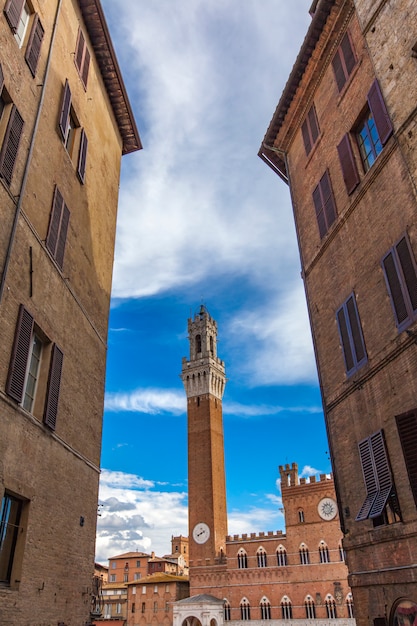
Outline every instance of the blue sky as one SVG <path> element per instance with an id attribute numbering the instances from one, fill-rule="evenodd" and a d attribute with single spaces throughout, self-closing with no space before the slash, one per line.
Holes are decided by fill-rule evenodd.
<path id="1" fill-rule="evenodd" d="M 123 157 L 112 302 L 108 344 L 108 357 L 97 546 L 97 560 L 104 563 L 111 556 L 130 550 L 168 554 L 172 534 L 187 534 L 187 447 L 186 400 L 180 377 L 182 356 L 188 356 L 187 321 L 203 302 L 219 325 L 218 355 L 225 361 L 228 380 L 223 402 L 229 534 L 284 529 L 278 480 L 278 464 L 298 462 L 300 474 L 331 472 L 302 282 L 288 188 L 256 155 L 308 27 L 310 1 L 242 0 L 101 0 L 144 147 L 143 151 Z"/>

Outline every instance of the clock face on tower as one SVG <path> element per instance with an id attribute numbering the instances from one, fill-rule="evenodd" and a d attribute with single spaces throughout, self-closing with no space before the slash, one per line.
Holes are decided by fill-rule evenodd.
<path id="1" fill-rule="evenodd" d="M 203 544 L 209 539 L 210 535 L 210 531 L 209 527 L 206 523 L 202 522 L 201 522 L 197 524 L 196 524 L 193 530 L 193 538 L 195 542 L 199 544 Z"/>
<path id="2" fill-rule="evenodd" d="M 318 505 L 318 512 L 321 518 L 328 521 L 334 519 L 337 513 L 337 507 L 336 503 L 332 498 L 326 497 L 321 500 Z"/>

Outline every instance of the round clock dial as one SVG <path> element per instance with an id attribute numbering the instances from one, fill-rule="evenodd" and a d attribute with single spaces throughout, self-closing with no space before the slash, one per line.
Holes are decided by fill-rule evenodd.
<path id="1" fill-rule="evenodd" d="M 325 520 L 330 520 L 334 519 L 337 513 L 337 507 L 336 502 L 332 498 L 326 497 L 321 500 L 318 505 L 318 512 L 321 518 Z"/>
<path id="2" fill-rule="evenodd" d="M 199 544 L 203 544 L 209 539 L 210 535 L 210 531 L 209 527 L 206 523 L 202 522 L 201 522 L 197 524 L 196 524 L 193 530 L 193 538 L 195 542 Z"/>

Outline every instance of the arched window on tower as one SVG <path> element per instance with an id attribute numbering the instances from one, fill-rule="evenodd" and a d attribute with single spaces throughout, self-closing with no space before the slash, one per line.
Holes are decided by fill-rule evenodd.
<path id="1" fill-rule="evenodd" d="M 260 606 L 260 612 L 261 620 L 270 620 L 271 618 L 271 606 L 269 601 L 265 596 L 261 599 Z"/>
<path id="2" fill-rule="evenodd" d="M 276 551 L 277 559 L 277 564 L 279 567 L 286 566 L 287 564 L 287 553 L 285 549 L 281 544 Z"/>
<path id="3" fill-rule="evenodd" d="M 339 544 L 339 553 L 340 561 L 345 561 L 345 553 L 342 544 Z"/>
<path id="4" fill-rule="evenodd" d="M 309 619 L 315 619 L 316 617 L 315 604 L 313 599 L 311 595 L 308 595 L 305 599 L 305 604 L 306 618 Z"/>
<path id="5" fill-rule="evenodd" d="M 201 336 L 202 335 L 198 334 L 195 339 L 196 351 L 197 354 L 202 352 L 202 345 Z"/>
<path id="6" fill-rule="evenodd" d="M 287 596 L 284 596 L 281 601 L 281 618 L 285 620 L 292 619 L 292 604 L 290 600 Z"/>
<path id="7" fill-rule="evenodd" d="M 353 598 L 352 593 L 349 593 L 346 597 L 346 601 L 347 613 L 349 618 L 354 618 L 354 609 Z"/>
<path id="8" fill-rule="evenodd" d="M 267 567 L 267 554 L 264 548 L 260 547 L 257 552 L 257 561 L 258 567 Z"/>
<path id="9" fill-rule="evenodd" d="M 309 556 L 309 552 L 307 547 L 306 544 L 302 543 L 299 548 L 300 562 L 303 565 L 307 565 L 310 563 Z"/>
<path id="10" fill-rule="evenodd" d="M 231 619 L 231 609 L 229 601 L 225 598 L 224 599 L 224 620 L 226 621 L 230 621 Z"/>
<path id="11" fill-rule="evenodd" d="M 304 511 L 301 509 L 299 509 L 298 514 L 299 523 L 304 523 L 305 520 L 304 515 Z"/>
<path id="12" fill-rule="evenodd" d="M 244 549 L 242 548 L 241 548 L 238 553 L 237 557 L 238 561 L 238 567 L 239 569 L 243 569 L 248 567 L 247 560 L 247 555 Z"/>
<path id="13" fill-rule="evenodd" d="M 210 352 L 212 357 L 214 354 L 214 343 L 213 338 L 214 337 L 210 336 Z"/>
<path id="14" fill-rule="evenodd" d="M 247 598 L 243 598 L 240 603 L 241 619 L 241 620 L 246 621 L 250 620 L 251 619 L 250 614 L 250 606 L 249 602 Z"/>
<path id="15" fill-rule="evenodd" d="M 337 617 L 336 604 L 334 598 L 329 594 L 326 596 L 325 605 L 328 619 L 336 619 Z"/>
<path id="16" fill-rule="evenodd" d="M 329 551 L 327 546 L 324 541 L 321 541 L 319 545 L 319 553 L 320 563 L 329 563 L 330 561 Z"/>

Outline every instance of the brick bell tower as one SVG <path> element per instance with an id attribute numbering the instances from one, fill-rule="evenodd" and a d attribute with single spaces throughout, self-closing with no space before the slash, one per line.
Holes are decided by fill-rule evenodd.
<path id="1" fill-rule="evenodd" d="M 190 347 L 190 359 L 183 358 L 181 377 L 183 381 L 187 397 L 188 430 L 189 530 L 189 545 L 190 567 L 207 564 L 208 559 L 211 563 L 225 555 L 225 544 L 227 533 L 227 520 L 222 417 L 222 399 L 226 382 L 224 362 L 217 357 L 217 325 L 208 312 L 205 306 L 201 305 L 199 312 L 193 318 L 188 319 L 188 328 Z"/>

